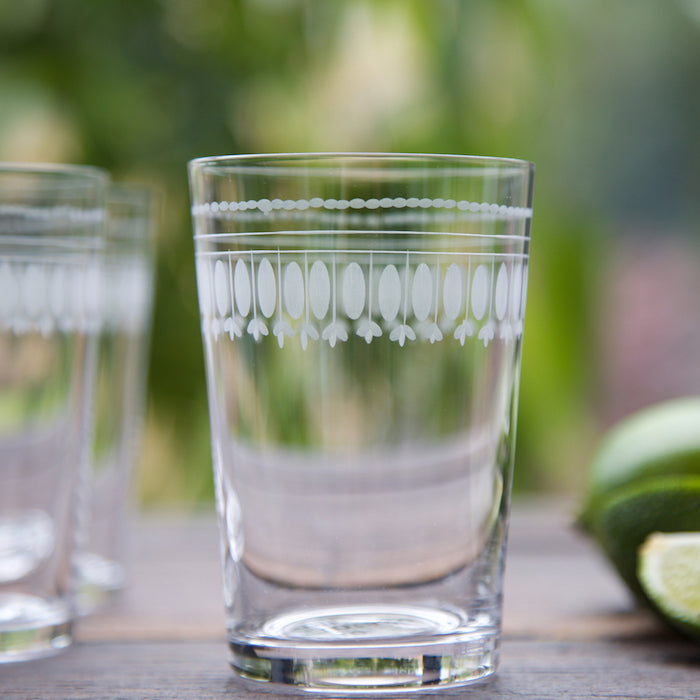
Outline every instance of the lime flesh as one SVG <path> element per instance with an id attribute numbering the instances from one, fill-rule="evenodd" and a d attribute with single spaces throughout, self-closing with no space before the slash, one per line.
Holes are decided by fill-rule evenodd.
<path id="1" fill-rule="evenodd" d="M 661 586 L 656 578 L 653 595 L 648 581 L 640 581 L 642 561 L 641 547 L 652 533 L 700 532 L 700 395 L 659 404 L 631 416 L 614 427 L 603 440 L 592 462 L 585 499 L 578 522 L 595 539 L 634 595 L 641 601 L 649 604 L 675 626 L 686 631 L 689 624 L 692 635 L 694 622 L 677 622 L 678 611 L 669 614 L 655 596 Z M 686 599 L 675 587 L 679 580 L 689 578 L 675 570 L 662 596 Z"/>
<path id="2" fill-rule="evenodd" d="M 637 597 L 643 600 L 647 597 L 637 578 L 638 552 L 640 547 L 652 532 L 671 532 L 700 531 L 700 476 L 671 476 L 646 479 L 638 484 L 634 484 L 618 492 L 598 513 L 592 524 L 592 533 L 625 582 Z"/>
<path id="3" fill-rule="evenodd" d="M 682 631 L 700 639 L 700 532 L 683 532 L 679 533 L 652 533 L 640 548 L 638 574 L 640 583 L 647 597 L 668 622 Z"/>

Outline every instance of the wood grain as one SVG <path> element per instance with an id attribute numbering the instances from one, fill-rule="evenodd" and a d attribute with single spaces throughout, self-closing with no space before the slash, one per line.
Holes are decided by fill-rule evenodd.
<path id="1" fill-rule="evenodd" d="M 557 699 L 610 698 L 700 698 L 700 648 L 666 631 L 646 612 L 634 609 L 628 594 L 591 545 L 571 527 L 570 507 L 550 502 L 516 504 L 512 519 L 505 591 L 504 632 L 499 673 L 486 684 L 427 695 L 471 700 L 517 698 Z M 157 698 L 168 699 L 269 698 L 279 695 L 264 688 L 243 686 L 227 667 L 215 521 L 210 513 L 199 515 L 141 516 L 134 521 L 131 534 L 131 584 L 118 607 L 79 622 L 75 646 L 58 656 L 30 663 L 0 666 L 0 696 L 5 700 L 104 699 Z"/>
<path id="2" fill-rule="evenodd" d="M 684 699 L 700 698 L 700 660 L 696 649 L 684 642 L 657 636 L 643 639 L 616 641 L 554 641 L 505 638 L 502 650 L 502 665 L 494 679 L 480 686 L 438 692 L 439 696 L 475 700 L 515 698 L 546 700 L 597 698 Z M 0 685 L 3 700 L 25 700 L 32 698 L 51 700 L 55 698 L 118 700 L 125 698 L 150 698 L 187 700 L 228 699 L 233 697 L 245 700 L 275 697 L 275 693 L 255 688 L 251 690 L 236 680 L 226 665 L 223 645 L 217 642 L 133 642 L 80 643 L 61 656 L 33 663 L 1 668 Z"/>

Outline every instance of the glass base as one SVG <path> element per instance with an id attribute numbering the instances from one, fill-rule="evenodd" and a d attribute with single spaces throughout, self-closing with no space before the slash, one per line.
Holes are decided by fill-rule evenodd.
<path id="1" fill-rule="evenodd" d="M 120 595 L 125 585 L 125 572 L 122 564 L 93 553 L 82 553 L 77 559 L 77 577 L 78 581 L 77 600 L 78 613 L 83 616 L 100 609 L 107 607 L 116 601 Z"/>
<path id="2" fill-rule="evenodd" d="M 69 646 L 72 641 L 72 620 L 69 606 L 64 602 L 51 602 L 31 595 L 8 593 L 0 595 L 0 664 L 28 660 L 52 655 Z"/>
<path id="3" fill-rule="evenodd" d="M 415 606 L 384 605 L 308 609 L 280 616 L 263 624 L 258 635 L 244 637 L 233 634 L 229 636 L 232 668 L 244 679 L 285 685 L 296 690 L 347 695 L 390 693 L 464 685 L 483 680 L 495 671 L 498 653 L 498 631 L 489 618 L 466 620 L 463 614 L 444 609 Z"/>

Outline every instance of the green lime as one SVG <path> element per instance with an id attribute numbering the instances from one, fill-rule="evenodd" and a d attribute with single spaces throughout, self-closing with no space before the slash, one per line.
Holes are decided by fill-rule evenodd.
<path id="1" fill-rule="evenodd" d="M 677 610 L 670 615 L 654 596 L 659 592 L 659 579 L 655 578 L 653 592 L 647 579 L 641 583 L 641 547 L 652 533 L 700 532 L 700 397 L 690 397 L 660 404 L 635 414 L 614 427 L 602 442 L 592 462 L 586 495 L 579 522 L 596 540 L 629 588 L 639 600 L 648 603 L 666 619 L 676 621 Z"/>
<path id="2" fill-rule="evenodd" d="M 645 599 L 645 594 L 637 578 L 638 549 L 652 532 L 700 531 L 700 476 L 656 476 L 648 478 L 618 491 L 612 498 L 607 500 L 591 521 L 589 529 L 632 592 L 640 599 Z"/>
<path id="3" fill-rule="evenodd" d="M 603 440 L 592 461 L 586 496 L 580 519 L 583 525 L 590 528 L 607 501 L 629 485 L 650 477 L 689 474 L 700 475 L 700 396 L 695 396 L 662 403 L 641 411 L 622 421 L 609 432 Z"/>
<path id="4" fill-rule="evenodd" d="M 640 548 L 638 574 L 639 580 L 648 598 L 667 621 L 673 626 L 695 637 L 700 639 L 700 532 L 684 532 L 680 533 L 652 533 Z"/>

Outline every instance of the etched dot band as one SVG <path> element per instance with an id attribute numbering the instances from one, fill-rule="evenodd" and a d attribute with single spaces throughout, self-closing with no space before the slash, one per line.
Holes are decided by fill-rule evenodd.
<path id="1" fill-rule="evenodd" d="M 42 222 L 54 226 L 58 224 L 94 224 L 104 222 L 106 215 L 105 210 L 101 208 L 82 208 L 65 205 L 46 207 L 9 204 L 0 204 L 0 215 L 3 219 L 3 234 L 10 232 L 15 228 L 31 230 L 35 225 Z"/>
<path id="2" fill-rule="evenodd" d="M 387 210 L 396 209 L 449 210 L 492 217 L 522 219 L 532 217 L 532 209 L 528 207 L 515 207 L 484 202 L 436 198 L 375 198 L 365 199 L 361 198 L 341 199 L 315 197 L 308 199 L 269 199 L 234 201 L 215 201 L 192 205 L 192 216 L 215 217 L 225 218 L 226 214 L 256 211 L 266 215 L 276 212 L 306 211 L 310 209 L 321 210 Z"/>

